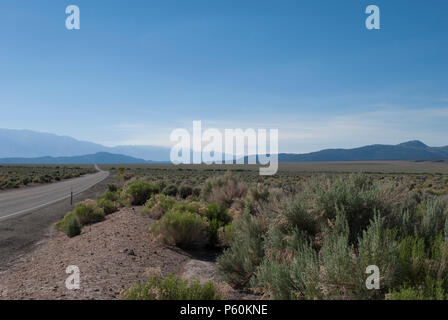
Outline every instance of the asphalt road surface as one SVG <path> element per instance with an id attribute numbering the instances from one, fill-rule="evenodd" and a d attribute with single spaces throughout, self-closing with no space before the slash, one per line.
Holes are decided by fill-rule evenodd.
<path id="1" fill-rule="evenodd" d="M 0 222 L 50 205 L 71 197 L 71 192 L 73 192 L 73 196 L 81 193 L 89 189 L 104 180 L 109 176 L 109 172 L 100 170 L 95 164 L 95 168 L 100 172 L 60 182 L 18 190 L 3 192 L 0 193 Z"/>

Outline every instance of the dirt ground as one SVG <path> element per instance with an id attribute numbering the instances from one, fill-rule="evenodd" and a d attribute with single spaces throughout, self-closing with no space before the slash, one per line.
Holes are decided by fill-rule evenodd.
<path id="1" fill-rule="evenodd" d="M 150 218 L 142 216 L 138 212 L 141 208 L 125 208 L 111 215 L 103 222 L 83 228 L 82 235 L 70 239 L 64 234 L 53 229 L 47 238 L 39 244 L 35 250 L 15 260 L 6 271 L 0 273 L 0 299 L 11 299 L 15 300 L 30 299 L 118 299 L 122 290 L 147 279 L 146 270 L 159 267 L 163 274 L 173 273 L 187 277 L 198 277 L 202 280 L 216 279 L 215 254 L 210 253 L 204 254 L 196 253 L 192 254 L 176 248 L 170 248 L 152 240 L 148 234 L 148 226 L 153 222 Z M 80 271 L 80 290 L 68 290 L 64 284 L 69 276 L 66 272 L 66 268 L 72 265 L 78 266 Z M 239 299 L 254 298 L 231 290 L 226 298 Z"/>
<path id="2" fill-rule="evenodd" d="M 52 225 L 57 221 L 61 219 L 65 214 L 73 209 L 68 199 L 51 205 L 5 221 L 0 221 L 0 273 L 9 268 L 9 264 L 21 256 L 34 250 L 36 244 L 48 237 L 52 229 Z M 74 197 L 74 203 L 87 199 L 95 199 L 101 195 L 107 188 L 107 184 L 112 182 L 110 177 L 86 191 Z"/>

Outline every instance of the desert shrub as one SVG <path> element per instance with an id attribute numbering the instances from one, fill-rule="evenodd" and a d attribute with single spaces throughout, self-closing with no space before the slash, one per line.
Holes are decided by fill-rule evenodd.
<path id="1" fill-rule="evenodd" d="M 169 196 L 173 196 L 173 197 L 177 196 L 178 192 L 178 189 L 176 185 L 170 185 L 166 187 L 165 187 L 163 191 L 163 194 Z"/>
<path id="2" fill-rule="evenodd" d="M 71 238 L 81 234 L 81 231 L 82 227 L 78 220 L 74 215 L 70 215 L 66 221 L 65 224 L 65 230 L 64 230 L 67 236 Z"/>
<path id="3" fill-rule="evenodd" d="M 295 249 L 295 253 L 292 259 L 286 259 L 278 252 L 273 254 L 270 259 L 265 258 L 257 272 L 257 276 L 252 278 L 252 286 L 261 288 L 265 292 L 273 299 L 280 299 L 284 300 L 295 299 L 311 299 L 320 297 L 320 291 L 318 286 L 319 282 L 319 267 L 318 254 L 308 242 L 301 242 Z"/>
<path id="4" fill-rule="evenodd" d="M 229 224 L 224 226 L 218 230 L 218 236 L 219 244 L 224 247 L 230 247 L 233 241 L 233 225 L 231 224 Z"/>
<path id="5" fill-rule="evenodd" d="M 179 195 L 184 199 L 185 199 L 191 195 L 193 194 L 193 188 L 190 186 L 186 185 L 182 185 L 179 189 Z"/>
<path id="6" fill-rule="evenodd" d="M 158 180 L 156 183 L 156 185 L 160 191 L 164 190 L 166 187 L 166 181 L 164 180 Z"/>
<path id="7" fill-rule="evenodd" d="M 279 213 L 277 220 L 279 220 L 278 225 L 290 230 L 302 230 L 312 236 L 316 235 L 318 228 L 318 224 L 316 218 L 310 210 L 305 200 L 301 197 L 295 197 L 294 199 L 283 204 L 282 209 Z"/>
<path id="8" fill-rule="evenodd" d="M 356 299 L 379 299 L 384 297 L 386 293 L 400 283 L 400 263 L 399 259 L 400 251 L 400 244 L 396 239 L 396 232 L 386 228 L 385 219 L 376 214 L 369 224 L 368 229 L 364 231 L 362 237 L 358 240 L 357 271 L 353 276 L 356 280 L 357 285 L 353 294 Z M 365 270 L 368 265 L 375 265 L 379 268 L 381 276 L 381 281 L 380 290 L 368 290 L 365 285 L 361 280 L 365 278 Z"/>
<path id="9" fill-rule="evenodd" d="M 118 208 L 114 201 L 113 201 L 106 199 L 100 199 L 98 200 L 97 201 L 98 207 L 103 209 L 105 215 L 108 215 L 113 213 L 117 211 L 118 209 Z"/>
<path id="10" fill-rule="evenodd" d="M 144 205 L 147 200 L 151 197 L 151 195 L 155 194 L 159 192 L 159 190 L 157 186 L 151 183 L 143 181 L 138 180 L 131 183 L 126 186 L 126 193 L 130 198 L 130 205 Z"/>
<path id="11" fill-rule="evenodd" d="M 78 219 L 79 223 L 83 226 L 99 222 L 104 220 L 105 216 L 104 211 L 97 205 L 95 201 L 91 200 L 87 200 L 77 205 L 73 211 L 73 215 Z"/>
<path id="12" fill-rule="evenodd" d="M 142 209 L 141 214 L 149 216 L 154 219 L 159 219 L 169 210 L 175 205 L 176 201 L 171 197 L 167 196 L 163 194 L 158 194 L 151 197 L 146 203 L 144 208 Z"/>
<path id="13" fill-rule="evenodd" d="M 151 231 L 156 237 L 161 239 L 164 243 L 181 247 L 189 248 L 200 247 L 204 245 L 205 243 L 207 224 L 204 218 L 197 214 L 186 211 L 176 210 L 173 209 L 169 211 L 151 227 Z"/>
<path id="14" fill-rule="evenodd" d="M 238 178 L 227 172 L 226 175 L 208 179 L 206 181 L 202 192 L 204 200 L 210 203 L 216 203 L 220 204 L 223 208 L 227 209 L 231 207 L 232 203 L 238 199 L 243 197 L 247 193 L 247 188 L 244 184 L 240 182 Z"/>
<path id="15" fill-rule="evenodd" d="M 222 296 L 215 284 L 211 281 L 208 281 L 202 284 L 196 279 L 189 280 L 187 279 L 182 279 L 174 275 L 170 275 L 165 278 L 158 276 L 153 276 L 143 284 L 135 285 L 125 291 L 123 298 L 129 300 L 220 300 Z"/>
<path id="16" fill-rule="evenodd" d="M 422 204 L 418 213 L 417 211 L 417 215 L 421 216 L 420 231 L 420 235 L 424 237 L 428 240 L 432 236 L 438 234 L 444 230 L 447 217 L 448 213 L 447 208 L 447 204 L 442 198 L 438 197 L 436 198 L 432 198 L 426 201 L 426 203 Z"/>
<path id="17" fill-rule="evenodd" d="M 173 206 L 173 210 L 180 211 L 184 211 L 192 213 L 199 214 L 201 210 L 204 210 L 203 205 L 199 203 L 193 202 L 175 202 Z"/>
<path id="18" fill-rule="evenodd" d="M 349 237 L 350 231 L 344 210 L 337 210 L 336 219 L 333 226 L 327 230 L 321 248 L 314 248 L 311 239 L 310 234 L 297 228 L 287 235 L 274 227 L 268 234 L 265 244 L 266 255 L 257 271 L 256 276 L 251 279 L 252 286 L 260 289 L 274 299 L 377 299 L 384 298 L 385 294 L 397 284 L 400 267 L 398 259 L 399 246 L 395 239 L 395 233 L 385 227 L 384 219 L 375 214 L 367 229 L 363 233 L 356 247 L 350 244 Z M 377 265 L 381 273 L 381 290 L 367 290 L 365 286 L 366 275 L 365 270 L 368 265 Z"/>
<path id="19" fill-rule="evenodd" d="M 109 184 L 107 185 L 108 191 L 113 193 L 118 191 L 118 187 L 114 184 Z"/>
<path id="20" fill-rule="evenodd" d="M 13 181 L 8 181 L 7 185 L 6 183 L 6 188 L 9 189 L 17 188 L 21 187 L 15 182 Z"/>
<path id="21" fill-rule="evenodd" d="M 267 218 L 261 215 L 253 216 L 246 211 L 241 218 L 233 222 L 232 242 L 232 246 L 224 251 L 222 255 L 218 258 L 218 271 L 229 284 L 236 287 L 244 287 L 248 285 L 251 278 L 262 261 L 265 255 L 264 242 L 264 238 L 268 230 L 268 223 Z"/>
<path id="22" fill-rule="evenodd" d="M 218 232 L 219 229 L 227 225 L 231 222 L 232 218 L 228 215 L 227 210 L 225 210 L 218 204 L 210 204 L 206 206 L 206 210 L 201 214 L 206 217 L 208 221 L 207 231 L 209 239 L 209 245 L 213 246 L 217 245 L 219 241 Z"/>
<path id="23" fill-rule="evenodd" d="M 339 177 L 332 180 L 318 180 L 317 185 L 315 185 L 316 205 L 318 211 L 323 213 L 324 217 L 328 219 L 333 220 L 336 216 L 338 209 L 343 209 L 345 212 L 350 232 L 349 239 L 352 244 L 356 242 L 363 230 L 365 230 L 373 216 L 375 210 L 383 215 L 387 215 L 394 210 L 394 194 L 392 185 L 385 183 L 378 183 L 374 181 L 369 177 L 365 175 L 352 175 L 348 177 Z"/>
<path id="24" fill-rule="evenodd" d="M 425 242 L 423 238 L 419 238 L 414 236 L 406 236 L 400 240 L 399 249 L 399 254 L 398 256 L 401 268 L 401 272 L 400 281 L 410 283 L 420 283 L 423 279 L 425 275 L 425 260 L 427 259 L 426 254 Z"/>
<path id="25" fill-rule="evenodd" d="M 404 286 L 403 288 L 391 290 L 391 292 L 388 296 L 388 299 L 393 300 L 448 300 L 448 292 L 444 289 L 443 284 L 443 280 L 439 279 L 435 279 L 427 276 L 423 284 L 414 287 Z"/>
<path id="26" fill-rule="evenodd" d="M 92 200 L 87 200 L 76 205 L 74 210 L 65 215 L 64 218 L 57 223 L 56 226 L 59 230 L 65 230 L 65 226 L 74 216 L 80 224 L 82 226 L 95 223 L 104 220 L 105 215 L 103 209 L 99 208 L 96 203 Z"/>
<path id="27" fill-rule="evenodd" d="M 262 184 L 258 183 L 257 186 L 258 187 L 251 188 L 248 193 L 251 198 L 255 201 L 264 201 L 268 200 L 269 194 L 269 189 L 265 188 Z"/>
<path id="28" fill-rule="evenodd" d="M 103 199 L 115 202 L 116 201 L 118 201 L 120 197 L 120 193 L 118 190 L 113 192 L 112 191 L 108 191 L 101 196 L 100 199 Z"/>
<path id="29" fill-rule="evenodd" d="M 195 187 L 194 189 L 193 187 L 193 191 L 192 195 L 195 197 L 200 197 L 201 193 L 201 188 L 197 187 Z"/>

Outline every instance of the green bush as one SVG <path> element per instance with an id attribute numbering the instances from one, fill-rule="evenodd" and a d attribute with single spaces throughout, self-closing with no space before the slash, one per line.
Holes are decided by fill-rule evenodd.
<path id="1" fill-rule="evenodd" d="M 104 212 L 94 201 L 90 200 L 86 200 L 76 206 L 73 212 L 74 216 L 78 219 L 79 223 L 83 226 L 96 223 L 104 220 L 105 216 Z"/>
<path id="2" fill-rule="evenodd" d="M 219 243 L 218 230 L 223 227 L 224 227 L 230 223 L 232 219 L 228 214 L 226 209 L 225 211 L 219 204 L 210 204 L 206 206 L 206 210 L 201 214 L 206 217 L 208 221 L 207 231 L 209 239 L 209 243 L 211 246 L 215 246 Z"/>
<path id="3" fill-rule="evenodd" d="M 127 195 L 131 197 L 130 201 L 131 205 L 144 205 L 147 200 L 154 194 L 159 193 L 159 190 L 157 186 L 151 183 L 143 181 L 136 181 L 127 185 L 126 190 Z"/>
<path id="4" fill-rule="evenodd" d="M 172 210 L 167 213 L 151 227 L 151 232 L 157 237 L 161 239 L 164 243 L 186 248 L 192 248 L 204 246 L 204 240 L 206 237 L 207 224 L 204 218 L 197 214 L 186 211 Z"/>
<path id="5" fill-rule="evenodd" d="M 173 206 L 173 210 L 178 211 L 185 211 L 187 212 L 199 214 L 201 209 L 201 205 L 199 203 L 187 202 L 176 202 Z"/>
<path id="6" fill-rule="evenodd" d="M 398 290 L 392 290 L 388 298 L 388 299 L 393 300 L 448 300 L 448 292 L 444 288 L 443 284 L 443 280 L 439 279 L 435 279 L 427 276 L 423 284 L 415 287 L 410 287 L 406 286 Z"/>
<path id="7" fill-rule="evenodd" d="M 184 199 L 185 199 L 189 196 L 193 194 L 193 188 L 190 186 L 186 185 L 182 185 L 179 189 L 179 195 Z"/>
<path id="8" fill-rule="evenodd" d="M 194 197 L 200 197 L 201 193 L 201 188 L 197 187 L 195 188 L 193 188 L 193 193 L 192 193 Z"/>
<path id="9" fill-rule="evenodd" d="M 219 291 L 211 280 L 202 284 L 196 279 L 191 280 L 181 279 L 174 275 L 170 275 L 165 278 L 158 276 L 152 276 L 149 280 L 142 284 L 134 285 L 124 293 L 123 298 L 129 300 L 220 300 L 222 297 Z"/>
<path id="10" fill-rule="evenodd" d="M 107 185 L 108 191 L 113 193 L 118 191 L 118 187 L 114 184 L 109 184 Z"/>
<path id="11" fill-rule="evenodd" d="M 176 185 L 170 185 L 166 187 L 165 187 L 163 191 L 163 194 L 168 196 L 172 196 L 175 197 L 178 193 L 178 189 Z"/>
<path id="12" fill-rule="evenodd" d="M 160 219 L 168 210 L 172 209 L 176 202 L 172 197 L 167 196 L 163 194 L 158 194 L 151 197 L 146 203 L 144 207 L 141 212 L 142 215 L 147 215 L 154 219 Z"/>
<path id="13" fill-rule="evenodd" d="M 447 219 L 448 213 L 447 203 L 441 198 L 433 198 L 428 200 L 421 208 L 421 211 L 416 214 L 421 215 L 420 232 L 421 236 L 428 240 L 433 236 L 438 234 L 444 230 Z"/>
<path id="14" fill-rule="evenodd" d="M 242 217 L 234 222 L 233 229 L 233 233 L 232 246 L 228 249 L 218 258 L 218 270 L 226 282 L 236 287 L 246 287 L 262 261 L 265 255 L 264 240 L 268 230 L 268 222 L 266 217 L 260 215 L 256 216 L 251 215 L 246 211 Z"/>
<path id="15" fill-rule="evenodd" d="M 65 232 L 67 236 L 71 238 L 81 234 L 81 231 L 82 227 L 78 220 L 74 215 L 70 215 L 66 222 L 65 223 Z"/>
<path id="16" fill-rule="evenodd" d="M 106 199 L 99 199 L 97 202 L 98 206 L 103 209 L 105 215 L 108 215 L 113 213 L 117 211 L 118 209 L 116 205 L 113 201 Z"/>
<path id="17" fill-rule="evenodd" d="M 116 201 L 118 201 L 120 197 L 120 194 L 118 190 L 113 192 L 112 191 L 108 191 L 99 198 L 102 199 L 103 199 L 115 202 Z"/>
<path id="18" fill-rule="evenodd" d="M 56 224 L 56 228 L 60 230 L 65 230 L 66 226 L 70 220 L 74 217 L 78 221 L 81 226 L 83 226 L 99 222 L 104 220 L 105 214 L 102 208 L 98 207 L 95 201 L 91 200 L 87 200 L 76 205 L 74 210 L 65 215 L 63 219 Z"/>
<path id="19" fill-rule="evenodd" d="M 230 208 L 235 201 L 245 196 L 247 192 L 247 188 L 245 184 L 239 181 L 238 177 L 234 176 L 229 172 L 223 176 L 215 177 L 207 179 L 205 183 L 202 191 L 202 195 L 204 200 L 210 203 L 217 203 L 226 209 Z"/>
<path id="20" fill-rule="evenodd" d="M 320 277 L 320 265 L 317 253 L 303 235 L 296 234 L 297 238 L 290 242 L 292 255 L 284 255 L 285 251 L 278 251 L 272 252 L 269 258 L 266 256 L 257 271 L 256 277 L 252 277 L 251 282 L 252 286 L 256 288 L 260 288 L 265 292 L 273 299 L 280 299 L 284 300 L 297 299 L 306 299 L 323 298 L 319 287 Z"/>
<path id="21" fill-rule="evenodd" d="M 331 181 L 318 180 L 317 185 L 313 186 L 315 190 L 316 205 L 319 212 L 323 212 L 325 218 L 331 220 L 335 219 L 338 209 L 342 209 L 345 211 L 350 233 L 349 238 L 351 244 L 355 243 L 362 232 L 368 225 L 373 216 L 375 209 L 384 216 L 394 210 L 390 203 L 394 197 L 393 187 L 388 184 L 379 184 L 375 182 L 369 177 L 365 175 L 352 175 L 348 177 L 338 177 Z"/>

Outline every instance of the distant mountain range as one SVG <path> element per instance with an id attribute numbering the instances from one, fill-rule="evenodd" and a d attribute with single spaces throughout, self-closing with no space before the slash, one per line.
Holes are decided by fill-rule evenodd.
<path id="1" fill-rule="evenodd" d="M 89 142 L 81 141 L 69 137 L 26 130 L 18 130 L 0 129 L 0 163 L 7 164 L 19 163 L 24 164 L 89 164 L 93 163 L 102 164 L 135 164 L 161 162 L 169 162 L 170 154 L 170 148 L 151 146 L 126 146 L 108 147 Z M 283 153 L 279 154 L 279 162 L 320 162 L 343 161 L 367 161 L 390 160 L 431 160 L 448 159 L 448 146 L 442 147 L 431 147 L 419 141 L 410 141 L 396 145 L 372 145 L 351 149 L 326 149 L 321 151 L 304 154 Z M 256 156 L 245 157 L 245 161 Z"/>
<path id="2" fill-rule="evenodd" d="M 108 147 L 98 144 L 84 141 L 80 141 L 70 137 L 46 133 L 42 133 L 28 130 L 22 130 L 0 129 L 0 158 L 37 158 L 50 156 L 55 157 L 66 157 L 88 155 L 104 152 L 114 154 L 121 154 L 141 159 L 157 161 L 169 161 L 170 155 L 170 149 L 156 146 L 126 146 Z"/>
<path id="3" fill-rule="evenodd" d="M 46 156 L 48 157 L 26 158 L 6 158 L 0 159 L 0 164 L 138 164 L 153 163 L 152 161 L 148 161 L 124 155 L 108 153 L 106 152 L 102 152 L 94 154 L 80 156 L 62 157 L 54 157 Z"/>
<path id="4" fill-rule="evenodd" d="M 352 149 L 330 149 L 304 154 L 289 154 L 285 153 L 279 154 L 279 162 L 316 162 L 339 161 L 362 161 L 395 160 L 427 160 L 448 159 L 448 146 L 442 147 L 430 147 L 420 141 L 411 141 L 395 145 L 383 145 L 379 144 L 366 146 Z"/>

